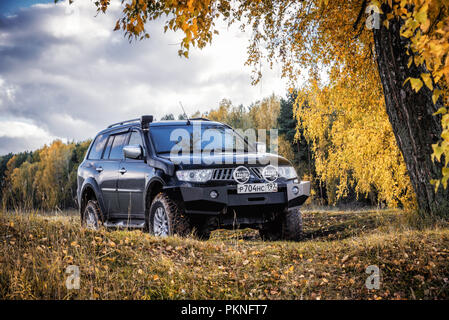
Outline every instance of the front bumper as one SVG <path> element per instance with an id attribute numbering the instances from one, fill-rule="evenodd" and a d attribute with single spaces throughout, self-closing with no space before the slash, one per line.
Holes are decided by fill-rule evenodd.
<path id="1" fill-rule="evenodd" d="M 266 210 L 284 208 L 294 208 L 303 204 L 310 195 L 310 182 L 304 180 L 296 184 L 293 180 L 285 183 L 278 183 L 278 192 L 267 193 L 237 194 L 237 185 L 213 186 L 202 186 L 200 187 L 188 185 L 181 185 L 176 187 L 179 191 L 182 200 L 185 206 L 185 212 L 188 214 L 196 214 L 217 215 L 221 213 L 226 213 L 227 209 L 232 208 L 240 208 L 247 212 L 256 212 Z M 209 194 L 213 191 L 217 192 L 218 196 L 214 199 Z M 293 191 L 297 187 L 297 193 Z"/>

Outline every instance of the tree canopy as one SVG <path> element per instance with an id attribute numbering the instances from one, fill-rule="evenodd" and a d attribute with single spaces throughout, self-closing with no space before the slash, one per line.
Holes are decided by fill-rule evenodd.
<path id="1" fill-rule="evenodd" d="M 220 0 L 186 0 L 182 1 L 166 0 L 122 0 L 123 13 L 116 24 L 115 30 L 123 30 L 129 40 L 150 38 L 145 27 L 148 21 L 159 19 L 164 20 L 164 30 L 182 31 L 183 36 L 178 53 L 186 58 L 192 46 L 202 48 L 212 41 L 214 35 L 218 33 L 217 26 L 218 21 L 239 24 L 242 30 L 251 32 L 247 64 L 253 66 L 253 83 L 257 83 L 261 77 L 260 64 L 279 62 L 282 66 L 282 76 L 290 78 L 292 87 L 305 67 L 308 71 L 311 81 L 305 90 L 310 96 L 311 108 L 315 108 L 319 96 L 324 92 L 329 102 L 318 106 L 319 113 L 326 104 L 330 106 L 329 114 L 339 111 L 332 138 L 338 140 L 335 130 L 340 123 L 349 123 L 351 129 L 340 135 L 341 142 L 336 145 L 345 146 L 356 136 L 362 141 L 376 141 L 372 133 L 384 142 L 391 153 L 388 168 L 396 161 L 397 172 L 391 174 L 401 176 L 405 165 L 417 198 L 418 207 L 427 213 L 434 213 L 432 207 L 447 205 L 448 192 L 439 190 L 440 183 L 446 189 L 449 176 L 449 114 L 447 109 L 449 77 L 449 3 L 445 0 L 312 0 L 296 1 L 242 0 L 238 1 Z M 304 125 L 311 139 L 316 139 L 320 127 L 309 127 L 317 123 L 304 120 Z M 97 0 L 96 4 L 99 12 L 107 13 L 111 0 Z M 321 70 L 327 70 L 329 78 L 326 84 L 317 81 Z M 360 104 L 356 108 L 350 96 L 362 94 Z M 339 157 L 337 167 L 349 164 Z M 307 117 L 305 113 L 297 112 L 296 116 Z M 397 146 L 392 146 L 393 136 Z M 382 94 L 385 102 L 382 110 Z M 407 183 L 402 178 L 404 188 Z M 390 130 L 387 121 L 391 124 Z"/>

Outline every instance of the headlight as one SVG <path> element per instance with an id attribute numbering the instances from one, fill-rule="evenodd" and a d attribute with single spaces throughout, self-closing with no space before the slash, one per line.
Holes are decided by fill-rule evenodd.
<path id="1" fill-rule="evenodd" d="M 182 181 L 195 182 L 206 182 L 210 180 L 212 176 L 213 170 L 211 169 L 201 169 L 199 170 L 180 170 L 176 172 L 176 177 L 177 175 L 178 180 Z"/>
<path id="2" fill-rule="evenodd" d="M 279 166 L 278 169 L 279 176 L 284 178 L 288 180 L 292 179 L 297 178 L 297 174 L 293 166 Z"/>

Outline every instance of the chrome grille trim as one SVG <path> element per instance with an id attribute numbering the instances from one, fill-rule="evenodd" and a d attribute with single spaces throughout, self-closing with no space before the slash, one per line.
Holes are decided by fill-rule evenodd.
<path id="1" fill-rule="evenodd" d="M 211 180 L 216 181 L 234 181 L 233 174 L 235 168 L 216 168 L 218 169 L 214 169 Z M 263 167 L 248 167 L 249 170 L 252 177 L 261 180 L 263 180 L 262 173 Z"/>

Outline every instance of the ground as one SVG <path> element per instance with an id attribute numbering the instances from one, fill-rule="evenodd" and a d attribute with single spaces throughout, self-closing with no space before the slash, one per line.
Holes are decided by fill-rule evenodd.
<path id="1" fill-rule="evenodd" d="M 78 214 L 65 212 L 55 215 L 11 212 L 0 214 L 0 299 L 299 299 L 449 299 L 449 229 L 446 224 L 419 229 L 410 227 L 406 213 L 399 210 L 370 210 L 356 211 L 310 210 L 304 212 L 305 239 L 301 242 L 262 242 L 257 231 L 249 229 L 232 231 L 216 230 L 209 241 L 199 241 L 192 238 L 156 238 L 138 231 L 93 231 L 81 229 Z M 67 284 L 73 284 L 70 264 L 79 267 L 80 275 L 79 289 L 67 289 Z M 367 289 L 366 282 L 374 284 L 372 272 L 378 268 L 380 272 L 379 289 Z"/>

